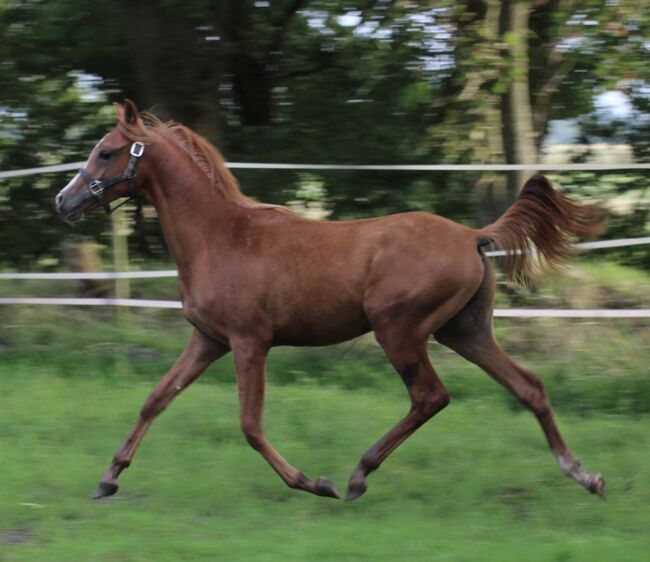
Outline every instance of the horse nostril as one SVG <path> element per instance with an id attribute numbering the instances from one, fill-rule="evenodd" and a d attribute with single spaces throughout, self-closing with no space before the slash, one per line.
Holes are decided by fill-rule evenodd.
<path id="1" fill-rule="evenodd" d="M 63 195 L 60 193 L 56 195 L 55 200 L 55 204 L 57 209 L 58 209 L 62 206 L 61 205 L 63 199 Z"/>

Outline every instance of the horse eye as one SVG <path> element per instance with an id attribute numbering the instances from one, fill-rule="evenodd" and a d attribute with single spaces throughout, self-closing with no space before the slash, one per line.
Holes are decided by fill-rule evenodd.
<path id="1" fill-rule="evenodd" d="M 104 159 L 102 160 L 107 160 L 111 157 L 112 153 L 112 151 L 108 150 L 101 150 L 99 154 L 99 158 Z"/>

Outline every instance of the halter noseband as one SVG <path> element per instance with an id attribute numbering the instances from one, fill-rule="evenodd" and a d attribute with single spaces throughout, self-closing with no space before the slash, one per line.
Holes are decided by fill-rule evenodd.
<path id="1" fill-rule="evenodd" d="M 129 182 L 130 199 L 134 197 L 136 193 L 136 187 L 135 183 L 136 173 L 136 166 L 139 159 L 144 154 L 145 146 L 142 142 L 135 142 L 131 145 L 130 152 L 130 159 L 123 174 L 104 180 L 94 179 L 90 173 L 84 168 L 79 169 L 79 174 L 84 180 L 88 189 L 92 195 L 100 204 L 108 216 L 116 209 L 127 201 L 127 200 L 111 209 L 110 204 L 104 200 L 104 192 L 108 188 L 125 181 Z"/>

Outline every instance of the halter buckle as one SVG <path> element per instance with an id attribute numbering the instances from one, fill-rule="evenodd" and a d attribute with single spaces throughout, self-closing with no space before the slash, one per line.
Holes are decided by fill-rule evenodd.
<path id="1" fill-rule="evenodd" d="M 145 148 L 145 145 L 141 142 L 134 142 L 131 147 L 130 150 L 130 155 L 136 158 L 138 158 L 142 156 L 144 152 Z"/>
<path id="2" fill-rule="evenodd" d="M 104 189 L 102 180 L 94 180 L 88 184 L 88 187 L 94 197 L 100 199 L 102 196 Z"/>

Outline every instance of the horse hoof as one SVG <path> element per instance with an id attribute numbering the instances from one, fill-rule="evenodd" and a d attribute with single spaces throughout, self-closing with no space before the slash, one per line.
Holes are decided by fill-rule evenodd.
<path id="1" fill-rule="evenodd" d="M 349 482 L 348 489 L 346 497 L 346 501 L 352 501 L 363 495 L 367 489 L 367 484 L 365 480 L 358 480 L 360 481 Z"/>
<path id="2" fill-rule="evenodd" d="M 111 496 L 117 492 L 119 487 L 117 483 L 111 482 L 100 482 L 96 492 L 93 499 L 99 499 Z"/>
<path id="3" fill-rule="evenodd" d="M 590 492 L 604 498 L 606 497 L 606 484 L 604 479 L 601 474 L 595 474 L 592 478 L 588 488 Z"/>
<path id="4" fill-rule="evenodd" d="M 323 477 L 319 477 L 316 482 L 316 490 L 315 492 L 318 496 L 335 498 L 336 499 L 340 499 L 340 495 L 339 493 L 333 484 L 329 479 Z"/>

